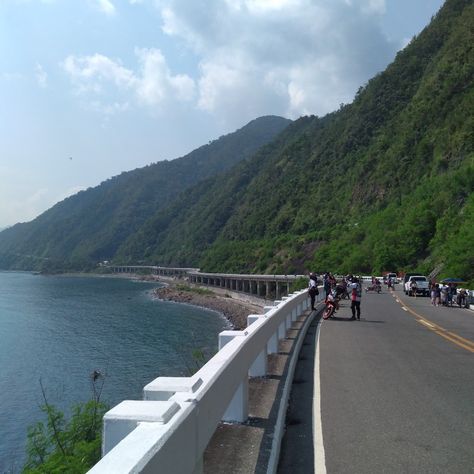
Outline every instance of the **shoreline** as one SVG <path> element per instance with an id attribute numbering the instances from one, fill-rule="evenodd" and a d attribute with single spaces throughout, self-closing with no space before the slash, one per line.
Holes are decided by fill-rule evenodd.
<path id="1" fill-rule="evenodd" d="M 172 277 L 149 275 L 143 275 L 120 273 L 122 274 L 100 273 L 90 273 L 82 272 L 80 273 L 64 273 L 60 276 L 69 277 L 98 277 L 127 279 L 137 281 L 142 281 L 150 283 L 160 283 L 162 286 L 151 289 L 151 297 L 158 300 L 173 302 L 180 304 L 187 304 L 217 312 L 229 323 L 230 329 L 237 330 L 244 330 L 247 326 L 247 316 L 251 314 L 263 314 L 264 300 L 260 305 L 227 295 L 225 296 L 217 293 L 206 287 L 200 287 L 196 285 L 189 285 L 186 281 Z"/>
<path id="2" fill-rule="evenodd" d="M 234 330 L 242 330 L 247 327 L 247 316 L 250 314 L 263 314 L 263 302 L 261 306 L 227 296 L 222 296 L 207 289 L 203 291 L 200 287 L 191 287 L 180 282 L 184 287 L 179 289 L 176 281 L 167 282 L 159 281 L 167 286 L 153 289 L 153 296 L 158 299 L 164 301 L 170 301 L 183 304 L 189 304 L 217 312 L 224 316 Z"/>

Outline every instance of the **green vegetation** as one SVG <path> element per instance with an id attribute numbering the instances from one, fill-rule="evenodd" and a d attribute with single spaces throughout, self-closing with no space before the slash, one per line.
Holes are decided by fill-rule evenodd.
<path id="1" fill-rule="evenodd" d="M 293 274 L 314 271 L 365 273 L 411 270 L 427 273 L 441 267 L 440 277 L 460 277 L 474 285 L 473 218 L 474 162 L 474 29 L 474 6 L 471 0 L 447 0 L 429 26 L 396 56 L 395 61 L 358 91 L 353 103 L 323 117 L 304 117 L 290 124 L 272 140 L 224 168 L 207 173 L 197 173 L 195 181 L 187 187 L 185 193 L 169 195 L 158 206 L 154 198 L 155 184 L 148 188 L 140 170 L 135 171 L 137 179 L 132 187 L 127 173 L 83 194 L 80 202 L 88 202 L 87 215 L 73 219 L 63 213 L 80 197 L 64 202 L 61 209 L 56 206 L 32 223 L 8 229 L 0 234 L 0 268 L 54 269 L 67 265 L 78 268 L 107 256 L 116 263 L 140 263 L 199 267 L 205 271 Z M 112 196 L 122 192 L 125 200 L 117 207 L 103 197 L 108 186 Z M 97 229 L 110 234 L 107 246 L 101 249 Z M 144 171 L 154 184 L 152 168 Z M 181 176 L 176 171 L 173 187 Z M 132 190 L 136 198 L 125 199 Z M 103 216 L 113 216 L 113 226 L 107 219 Z M 120 179 L 129 183 L 122 188 Z M 69 214 L 78 216 L 71 207 Z"/>
<path id="2" fill-rule="evenodd" d="M 308 287 L 308 278 L 306 278 L 302 277 L 297 279 L 291 284 L 290 288 L 290 292 L 294 292 L 303 289 L 307 289 Z"/>
<path id="3" fill-rule="evenodd" d="M 196 287 L 192 287 L 188 285 L 184 284 L 177 284 L 176 287 L 177 290 L 180 291 L 188 292 L 196 294 L 203 295 L 214 296 L 214 294 L 211 290 L 203 288 Z"/>
<path id="4" fill-rule="evenodd" d="M 48 402 L 42 384 L 41 386 L 44 403 L 41 408 L 46 416 L 46 423 L 39 422 L 28 429 L 27 460 L 23 470 L 23 474 L 60 474 L 64 473 L 77 474 L 85 473 L 96 463 L 100 460 L 101 450 L 102 417 L 109 408 L 99 400 L 103 385 L 103 379 L 99 382 L 95 377 L 92 381 L 94 397 L 86 403 L 76 405 L 73 409 L 70 419 L 66 422 L 64 414 Z"/>

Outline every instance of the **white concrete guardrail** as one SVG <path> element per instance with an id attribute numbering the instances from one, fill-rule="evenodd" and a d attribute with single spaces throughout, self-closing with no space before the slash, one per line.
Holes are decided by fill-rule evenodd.
<path id="1" fill-rule="evenodd" d="M 104 415 L 102 453 L 103 457 L 88 473 L 92 474 L 157 473 L 190 474 L 203 472 L 203 454 L 220 421 L 245 422 L 248 417 L 248 377 L 264 377 L 267 372 L 267 355 L 278 352 L 278 341 L 286 337 L 286 333 L 293 323 L 309 307 L 308 290 L 302 290 L 274 302 L 274 306 L 267 306 L 263 315 L 249 315 L 247 328 L 242 331 L 224 331 L 219 334 L 219 351 L 192 377 L 159 377 L 144 387 L 144 401 L 125 400 Z M 321 287 L 318 301 L 324 299 Z"/>

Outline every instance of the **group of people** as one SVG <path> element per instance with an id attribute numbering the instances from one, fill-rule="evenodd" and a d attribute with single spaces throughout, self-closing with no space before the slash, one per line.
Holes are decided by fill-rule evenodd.
<path id="1" fill-rule="evenodd" d="M 351 301 L 351 308 L 352 316 L 349 320 L 360 320 L 361 309 L 362 286 L 359 278 L 352 275 L 344 276 L 339 283 L 336 279 L 329 271 L 323 274 L 323 282 L 322 280 L 326 301 L 331 292 L 338 298 L 348 297 Z M 311 309 L 315 310 L 315 297 L 319 294 L 317 277 L 315 273 L 310 273 L 309 276 L 308 293 L 311 299 Z"/>
<path id="2" fill-rule="evenodd" d="M 468 294 L 467 290 L 463 289 L 458 290 L 456 285 L 451 283 L 447 284 L 441 284 L 433 282 L 430 282 L 430 287 L 431 303 L 435 306 L 453 306 L 454 303 L 461 307 L 465 306 L 467 301 Z"/>

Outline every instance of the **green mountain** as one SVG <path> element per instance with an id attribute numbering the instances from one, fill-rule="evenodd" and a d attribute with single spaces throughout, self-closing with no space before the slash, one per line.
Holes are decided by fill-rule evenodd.
<path id="1" fill-rule="evenodd" d="M 104 182 L 98 186 L 79 193 L 60 202 L 31 222 L 19 224 L 0 232 L 0 268 L 54 270 L 94 268 L 98 261 L 111 259 L 124 240 L 138 229 L 150 216 L 173 201 L 174 197 L 201 181 L 228 169 L 237 163 L 250 157 L 263 145 L 269 142 L 292 121 L 280 117 L 268 116 L 254 120 L 236 132 L 221 137 L 181 158 L 170 161 L 163 161 L 119 175 Z"/>
<path id="2" fill-rule="evenodd" d="M 209 271 L 291 273 L 310 269 L 368 273 L 414 269 L 427 273 L 439 267 L 442 276 L 462 277 L 474 283 L 474 152 L 474 73 L 474 5 L 472 0 L 447 0 L 429 26 L 402 51 L 388 68 L 360 89 L 353 103 L 322 118 L 306 117 L 296 121 L 273 141 L 258 151 L 252 159 L 241 162 L 225 173 L 203 181 L 157 212 L 119 247 L 116 262 L 152 262 L 160 264 L 193 265 Z"/>
<path id="3" fill-rule="evenodd" d="M 208 271 L 288 273 L 327 269 L 337 272 L 372 272 L 413 270 L 428 273 L 437 268 L 442 276 L 462 277 L 474 284 L 474 98 L 474 5 L 472 0 L 448 0 L 426 29 L 403 50 L 389 67 L 360 88 L 353 102 L 324 117 L 304 117 L 288 125 L 283 119 L 271 118 L 278 125 L 261 141 L 261 128 L 252 137 L 229 135 L 184 157 L 120 175 L 94 188 L 63 201 L 30 223 L 17 225 L 0 233 L 0 268 L 84 268 L 104 259 L 130 263 L 146 263 L 198 266 Z"/>

